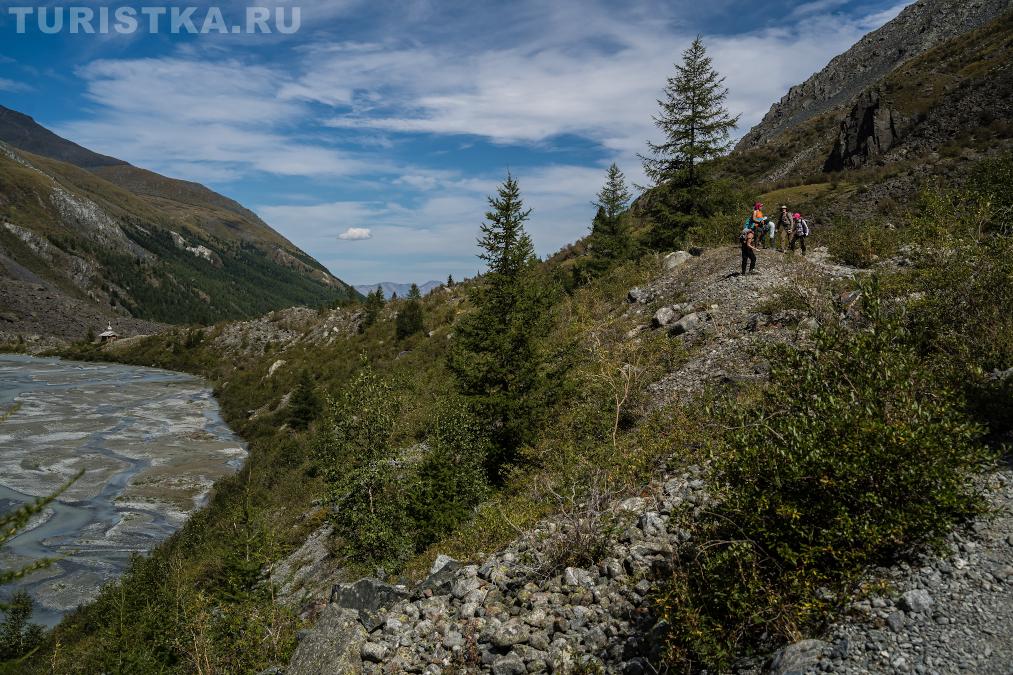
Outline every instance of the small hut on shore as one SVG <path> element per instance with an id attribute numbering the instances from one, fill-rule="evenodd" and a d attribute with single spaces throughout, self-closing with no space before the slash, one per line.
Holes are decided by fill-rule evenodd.
<path id="1" fill-rule="evenodd" d="M 99 342 L 104 343 L 111 342 L 117 340 L 120 336 L 115 332 L 110 323 L 104 332 L 100 333 L 98 337 Z"/>

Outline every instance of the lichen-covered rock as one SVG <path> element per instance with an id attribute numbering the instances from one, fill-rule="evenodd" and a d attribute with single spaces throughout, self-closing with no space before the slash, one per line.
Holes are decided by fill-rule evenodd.
<path id="1" fill-rule="evenodd" d="M 321 615 L 314 629 L 307 634 L 299 644 L 286 669 L 286 675 L 331 675 L 335 673 L 353 673 L 362 671 L 362 650 L 366 637 L 366 632 L 358 620 L 358 613 L 331 604 Z"/>

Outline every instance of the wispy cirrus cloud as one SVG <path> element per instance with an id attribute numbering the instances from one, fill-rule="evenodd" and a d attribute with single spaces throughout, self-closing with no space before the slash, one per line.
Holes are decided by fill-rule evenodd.
<path id="1" fill-rule="evenodd" d="M 279 98 L 277 93 L 289 76 L 274 68 L 231 59 L 220 60 L 176 57 L 96 61 L 79 68 L 77 73 L 86 85 L 86 96 L 95 110 L 89 118 L 58 126 L 58 131 L 92 148 L 149 167 L 185 176 L 216 177 L 220 180 L 236 180 L 253 171 L 288 176 L 340 176 L 374 170 L 377 166 L 340 149 L 303 138 L 298 125 L 308 117 L 301 104 Z"/>
<path id="2" fill-rule="evenodd" d="M 17 92 L 27 92 L 32 90 L 31 86 L 25 83 L 4 78 L 0 78 L 0 91 Z"/>

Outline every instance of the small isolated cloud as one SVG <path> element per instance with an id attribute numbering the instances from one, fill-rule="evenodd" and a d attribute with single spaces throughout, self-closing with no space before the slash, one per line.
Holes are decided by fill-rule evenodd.
<path id="1" fill-rule="evenodd" d="M 19 82 L 3 78 L 0 78 L 0 91 L 17 92 L 27 92 L 32 90 L 32 87 L 26 84 Z M 4 61 L 0 59 L 0 63 L 4 63 Z"/>
<path id="2" fill-rule="evenodd" d="M 371 229 L 367 228 L 349 227 L 346 231 L 338 235 L 338 239 L 353 241 L 372 239 Z"/>

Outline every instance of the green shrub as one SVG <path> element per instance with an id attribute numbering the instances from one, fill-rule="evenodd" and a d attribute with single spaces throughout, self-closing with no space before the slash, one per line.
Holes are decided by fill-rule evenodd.
<path id="1" fill-rule="evenodd" d="M 1013 368 L 1013 295 L 1009 292 L 1013 285 L 1013 239 L 992 236 L 981 244 L 967 243 L 942 254 L 930 267 L 920 270 L 922 298 L 909 304 L 912 330 L 921 351 L 947 377 L 961 385 L 974 414 L 996 434 L 1013 431 L 1013 378 L 998 378 L 994 372 Z"/>
<path id="2" fill-rule="evenodd" d="M 3 622 L 0 626 L 0 661 L 8 661 L 22 658 L 34 650 L 42 643 L 43 635 L 42 626 L 29 622 L 33 609 L 33 599 L 24 591 L 17 591 L 3 610 L 5 617 Z"/>
<path id="3" fill-rule="evenodd" d="M 900 240 L 896 231 L 887 228 L 876 222 L 865 222 L 863 223 L 837 223 L 825 229 L 819 238 L 827 243 L 830 254 L 839 261 L 847 265 L 863 269 L 871 267 L 876 261 L 893 253 L 897 248 Z"/>
<path id="4" fill-rule="evenodd" d="M 933 377 L 932 369 L 917 355 L 897 320 L 884 312 L 875 280 L 864 285 L 864 325 L 853 331 L 833 327 L 816 336 L 814 348 L 802 351 L 787 349 L 776 359 L 768 389 L 751 405 L 718 411 L 725 431 L 717 470 L 726 487 L 713 519 L 703 526 L 702 541 L 679 569 L 671 588 L 660 600 L 661 615 L 673 626 L 668 643 L 668 658 L 724 669 L 733 655 L 797 639 L 818 629 L 870 566 L 893 561 L 920 547 L 938 543 L 957 521 L 978 511 L 984 503 L 970 480 L 988 457 L 980 441 L 982 430 L 963 413 L 957 396 Z"/>
<path id="5" fill-rule="evenodd" d="M 453 400 L 438 403 L 431 430 L 425 438 L 429 450 L 418 469 L 417 478 L 408 497 L 416 548 L 420 550 L 449 533 L 472 516 L 476 507 L 488 493 L 485 464 L 490 442 L 482 435 L 482 429 L 463 403 Z"/>

